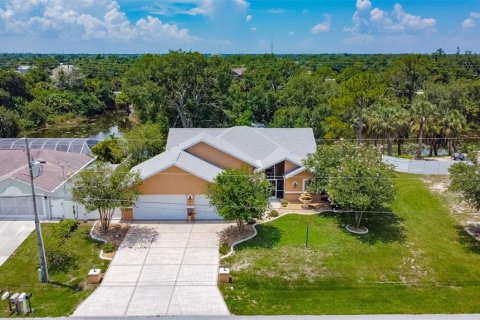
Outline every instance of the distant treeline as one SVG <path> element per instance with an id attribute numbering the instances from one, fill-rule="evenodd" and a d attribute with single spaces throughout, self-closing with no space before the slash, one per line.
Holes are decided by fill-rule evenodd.
<path id="1" fill-rule="evenodd" d="M 452 138 L 478 134 L 480 119 L 480 55 L 470 53 L 448 55 L 440 49 L 431 54 L 383 54 L 253 55 L 206 55 L 194 52 L 176 51 L 161 55 L 64 55 L 0 54 L 0 119 L 4 124 L 0 132 L 2 136 L 15 135 L 24 130 L 36 128 L 77 116 L 87 116 L 104 112 L 112 108 L 124 108 L 132 104 L 140 121 L 160 124 L 164 127 L 226 127 L 236 125 L 262 124 L 268 127 L 313 127 L 317 139 L 342 138 L 373 139 L 388 145 L 389 154 L 393 152 L 392 144 L 397 144 L 396 152 L 402 153 L 401 147 L 413 149 L 406 142 L 420 138 L 435 153 L 441 146 L 452 152 L 460 147 Z M 74 66 L 73 70 L 57 73 L 53 70 L 61 64 Z M 23 73 L 15 72 L 20 65 L 32 67 Z"/>

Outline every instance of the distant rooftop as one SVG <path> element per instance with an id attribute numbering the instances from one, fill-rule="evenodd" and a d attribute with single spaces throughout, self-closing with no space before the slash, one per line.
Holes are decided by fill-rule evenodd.
<path id="1" fill-rule="evenodd" d="M 246 72 L 247 68 L 244 66 L 243 66 L 236 68 L 232 68 L 231 70 L 235 75 L 240 77 L 241 76 Z"/>
<path id="2" fill-rule="evenodd" d="M 63 152 L 50 150 L 38 150 L 31 150 L 31 155 L 34 160 L 42 160 L 42 171 L 41 175 L 35 178 L 35 186 L 48 192 L 52 192 L 72 175 L 93 161 L 93 157 L 84 154 Z M 0 150 L 0 162 L 3 166 L 0 166 L 0 181 L 10 178 L 18 180 L 26 183 L 30 183 L 28 169 L 28 165 L 26 155 L 23 150 L 14 149 L 12 150 Z"/>
<path id="3" fill-rule="evenodd" d="M 29 145 L 31 149 L 51 150 L 67 152 L 72 153 L 77 153 L 86 155 L 91 156 L 93 155 L 91 148 L 99 142 L 96 140 L 81 138 L 30 138 L 29 141 Z M 25 144 L 24 139 L 22 138 L 2 138 L 0 141 L 0 149 L 23 149 Z"/>

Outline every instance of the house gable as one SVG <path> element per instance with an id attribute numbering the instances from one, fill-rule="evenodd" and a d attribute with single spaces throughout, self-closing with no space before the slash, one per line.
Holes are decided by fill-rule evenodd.
<path id="1" fill-rule="evenodd" d="M 205 194 L 208 188 L 208 181 L 194 175 L 182 169 L 175 166 L 171 166 L 149 177 L 142 182 L 139 188 L 141 194 L 144 195 L 169 194 Z"/>
<path id="2" fill-rule="evenodd" d="M 221 168 L 239 168 L 245 165 L 249 165 L 247 163 L 214 147 L 211 146 L 203 142 L 200 142 L 186 149 L 185 152 L 186 152 L 212 164 Z"/>

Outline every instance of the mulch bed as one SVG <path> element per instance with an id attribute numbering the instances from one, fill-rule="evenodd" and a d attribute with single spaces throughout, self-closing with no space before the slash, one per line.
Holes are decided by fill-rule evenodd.
<path id="1" fill-rule="evenodd" d="M 247 238 L 255 234 L 254 230 L 253 225 L 245 225 L 243 230 L 238 230 L 237 226 L 235 225 L 227 228 L 219 232 L 218 233 L 220 241 L 221 244 L 226 243 L 231 246 L 232 245 L 236 242 Z"/>
<path id="2" fill-rule="evenodd" d="M 117 248 L 120 244 L 130 228 L 130 224 L 120 223 L 114 223 L 110 224 L 109 230 L 105 233 L 103 231 L 100 223 L 97 223 L 94 230 L 93 229 L 93 234 L 97 237 L 108 242 L 113 243 Z"/>

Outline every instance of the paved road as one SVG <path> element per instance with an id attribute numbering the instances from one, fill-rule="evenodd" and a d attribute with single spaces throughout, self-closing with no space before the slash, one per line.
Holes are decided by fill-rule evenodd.
<path id="1" fill-rule="evenodd" d="M 33 221 L 12 221 L 0 220 L 0 267 L 9 257 L 32 232 L 35 226 Z"/>
<path id="2" fill-rule="evenodd" d="M 201 222 L 190 224 L 180 222 L 172 223 L 162 222 L 138 224 L 133 225 L 115 256 L 102 283 L 93 294 L 78 307 L 73 316 L 148 316 L 171 315 L 228 315 L 229 311 L 217 286 L 218 261 L 219 257 L 217 232 L 229 225 L 227 223 Z"/>

